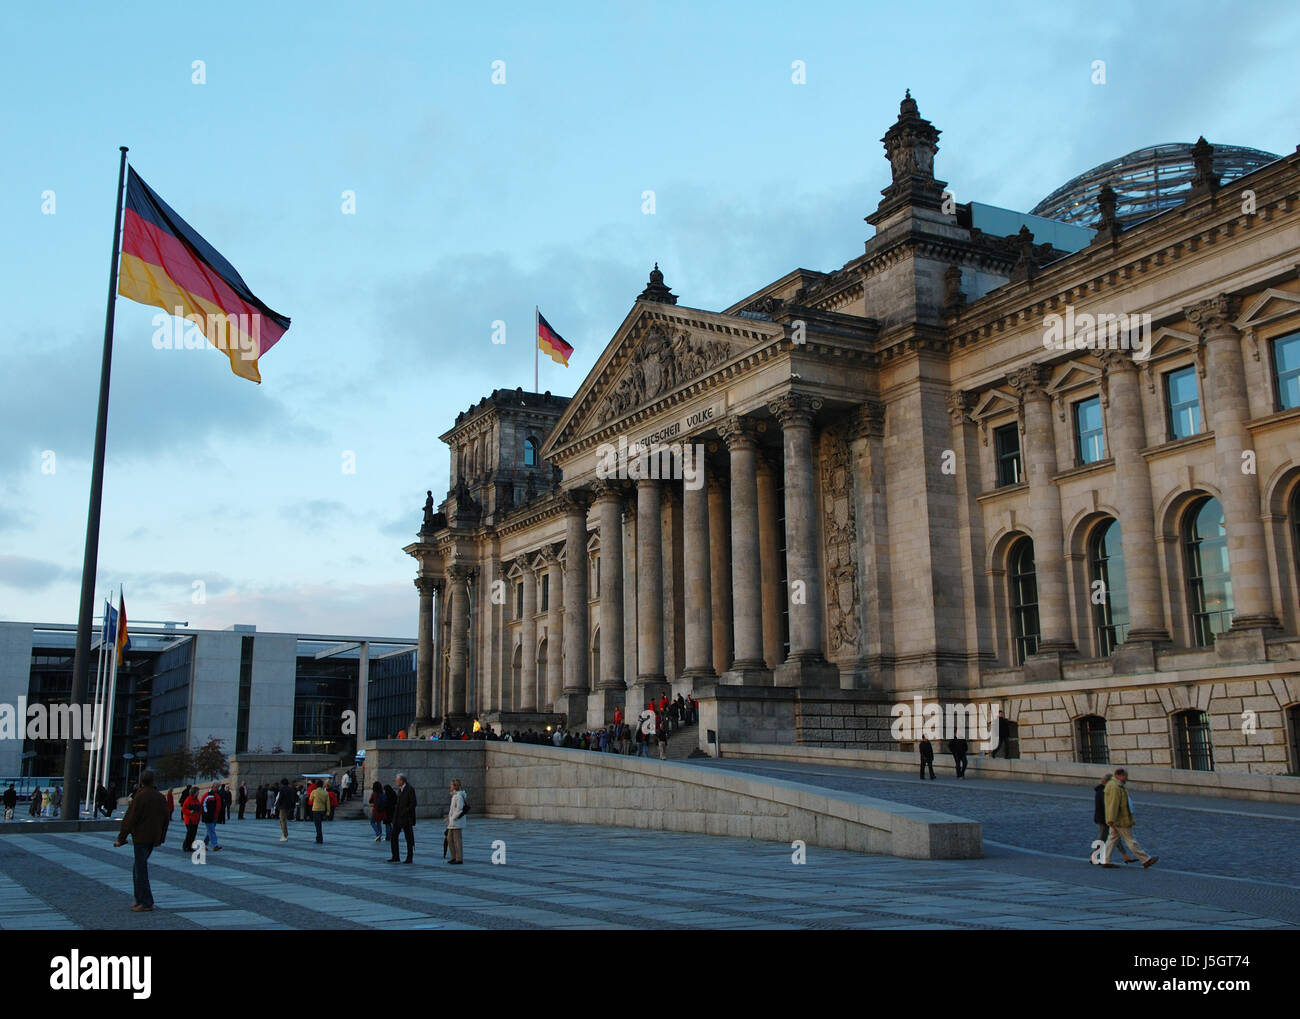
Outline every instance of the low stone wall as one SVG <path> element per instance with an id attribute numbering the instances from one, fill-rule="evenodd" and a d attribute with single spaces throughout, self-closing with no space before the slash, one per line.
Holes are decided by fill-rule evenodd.
<path id="1" fill-rule="evenodd" d="M 13 834 L 41 834 L 91 832 L 97 831 L 114 832 L 120 830 L 121 816 L 112 819 L 104 818 L 97 820 L 86 819 L 71 821 L 52 819 L 36 821 L 20 821 L 16 818 L 9 822 L 0 822 L 0 835 Z"/>
<path id="2" fill-rule="evenodd" d="M 228 785 L 235 798 L 232 802 L 233 808 L 237 812 L 237 791 L 241 781 L 247 784 L 249 795 L 248 812 L 255 812 L 253 803 L 257 787 L 266 784 L 279 785 L 281 778 L 288 778 L 291 784 L 297 784 L 299 774 L 330 773 L 340 778 L 350 765 L 339 765 L 339 755 L 273 754 L 244 754 L 231 756 L 229 760 L 230 774 L 218 782 Z"/>
<path id="3" fill-rule="evenodd" d="M 480 742 L 379 741 L 367 744 L 366 785 L 377 775 L 391 785 L 394 773 L 403 771 L 416 790 L 419 818 L 445 817 L 449 779 L 457 776 L 465 785 L 475 812 L 546 821 L 690 832 L 812 845 L 922 859 L 981 858 L 982 834 L 979 823 L 929 810 L 784 781 L 665 762 L 530 745 Z"/>
<path id="4" fill-rule="evenodd" d="M 1300 804 L 1300 777 L 1195 771 L 1125 764 L 1128 775 L 1137 788 L 1160 792 Z M 733 743 L 723 746 L 724 757 L 841 766 L 904 772 L 915 776 L 919 769 L 918 753 L 745 743 Z M 1117 765 L 1088 765 L 1069 762 L 995 758 L 982 755 L 969 756 L 967 777 L 1081 785 L 1091 785 Z M 935 766 L 938 775 L 951 774 L 952 757 L 936 750 Z"/>

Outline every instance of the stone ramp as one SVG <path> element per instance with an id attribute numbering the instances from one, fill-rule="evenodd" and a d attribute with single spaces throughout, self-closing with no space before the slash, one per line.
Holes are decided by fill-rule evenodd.
<path id="1" fill-rule="evenodd" d="M 512 743 L 385 740 L 366 744 L 365 785 L 375 776 L 404 771 L 420 796 L 420 817 L 440 817 L 445 811 L 442 794 L 452 776 L 461 779 L 478 814 L 526 819 L 698 833 L 812 845 L 914 859 L 969 859 L 983 857 L 982 828 L 978 822 L 928 809 L 752 774 L 718 771 L 682 763 Z"/>

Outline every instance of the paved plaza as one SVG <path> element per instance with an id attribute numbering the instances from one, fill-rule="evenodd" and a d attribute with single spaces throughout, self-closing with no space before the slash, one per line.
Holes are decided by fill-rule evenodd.
<path id="1" fill-rule="evenodd" d="M 1300 923 L 1300 881 L 1296 877 L 1300 808 L 1143 794 L 1136 788 L 1142 836 L 1161 859 L 1156 868 L 1104 871 L 1085 862 L 1091 834 L 1091 790 L 1022 783 L 944 780 L 930 785 L 901 775 L 725 760 L 704 766 L 753 770 L 950 811 L 985 822 L 986 859 L 974 861 L 913 861 L 808 847 L 805 865 L 792 864 L 790 844 L 590 826 L 472 818 L 465 839 L 466 866 L 450 868 L 441 861 L 441 829 L 433 820 L 418 824 L 415 864 L 387 865 L 388 845 L 374 842 L 368 824 L 350 819 L 326 825 L 326 844 L 315 846 L 310 824 L 295 824 L 285 845 L 274 822 L 234 821 L 219 828 L 224 850 L 198 866 L 179 850 L 182 828 L 173 824 L 168 845 L 154 854 L 150 866 L 157 911 L 131 915 L 131 852 L 112 848 L 112 832 L 0 837 L 0 927 L 8 929 L 417 929 L 586 928 L 939 929 L 1235 929 L 1291 927 Z M 490 862 L 497 840 L 504 843 L 505 864 Z"/>

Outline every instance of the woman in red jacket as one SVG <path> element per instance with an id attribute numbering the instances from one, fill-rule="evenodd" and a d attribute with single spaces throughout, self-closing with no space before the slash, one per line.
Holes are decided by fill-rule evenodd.
<path id="1" fill-rule="evenodd" d="M 182 797 L 182 819 L 186 829 L 185 837 L 182 848 L 185 853 L 193 852 L 193 841 L 196 835 L 201 813 L 201 806 L 194 787 L 186 787 Z"/>

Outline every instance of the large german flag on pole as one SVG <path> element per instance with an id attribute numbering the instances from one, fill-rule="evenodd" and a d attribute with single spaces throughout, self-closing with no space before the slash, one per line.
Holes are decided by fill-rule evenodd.
<path id="1" fill-rule="evenodd" d="M 186 319 L 199 329 L 211 344 L 227 354 L 235 375 L 260 383 L 258 361 L 289 328 L 290 319 L 272 310 L 253 294 L 235 268 L 157 195 L 132 169 L 128 169 L 118 292 L 122 296 Z"/>
<path id="2" fill-rule="evenodd" d="M 569 358 L 575 349 L 561 337 L 538 311 L 537 316 L 538 338 L 538 348 L 549 355 L 554 362 L 559 363 L 567 367 Z"/>

